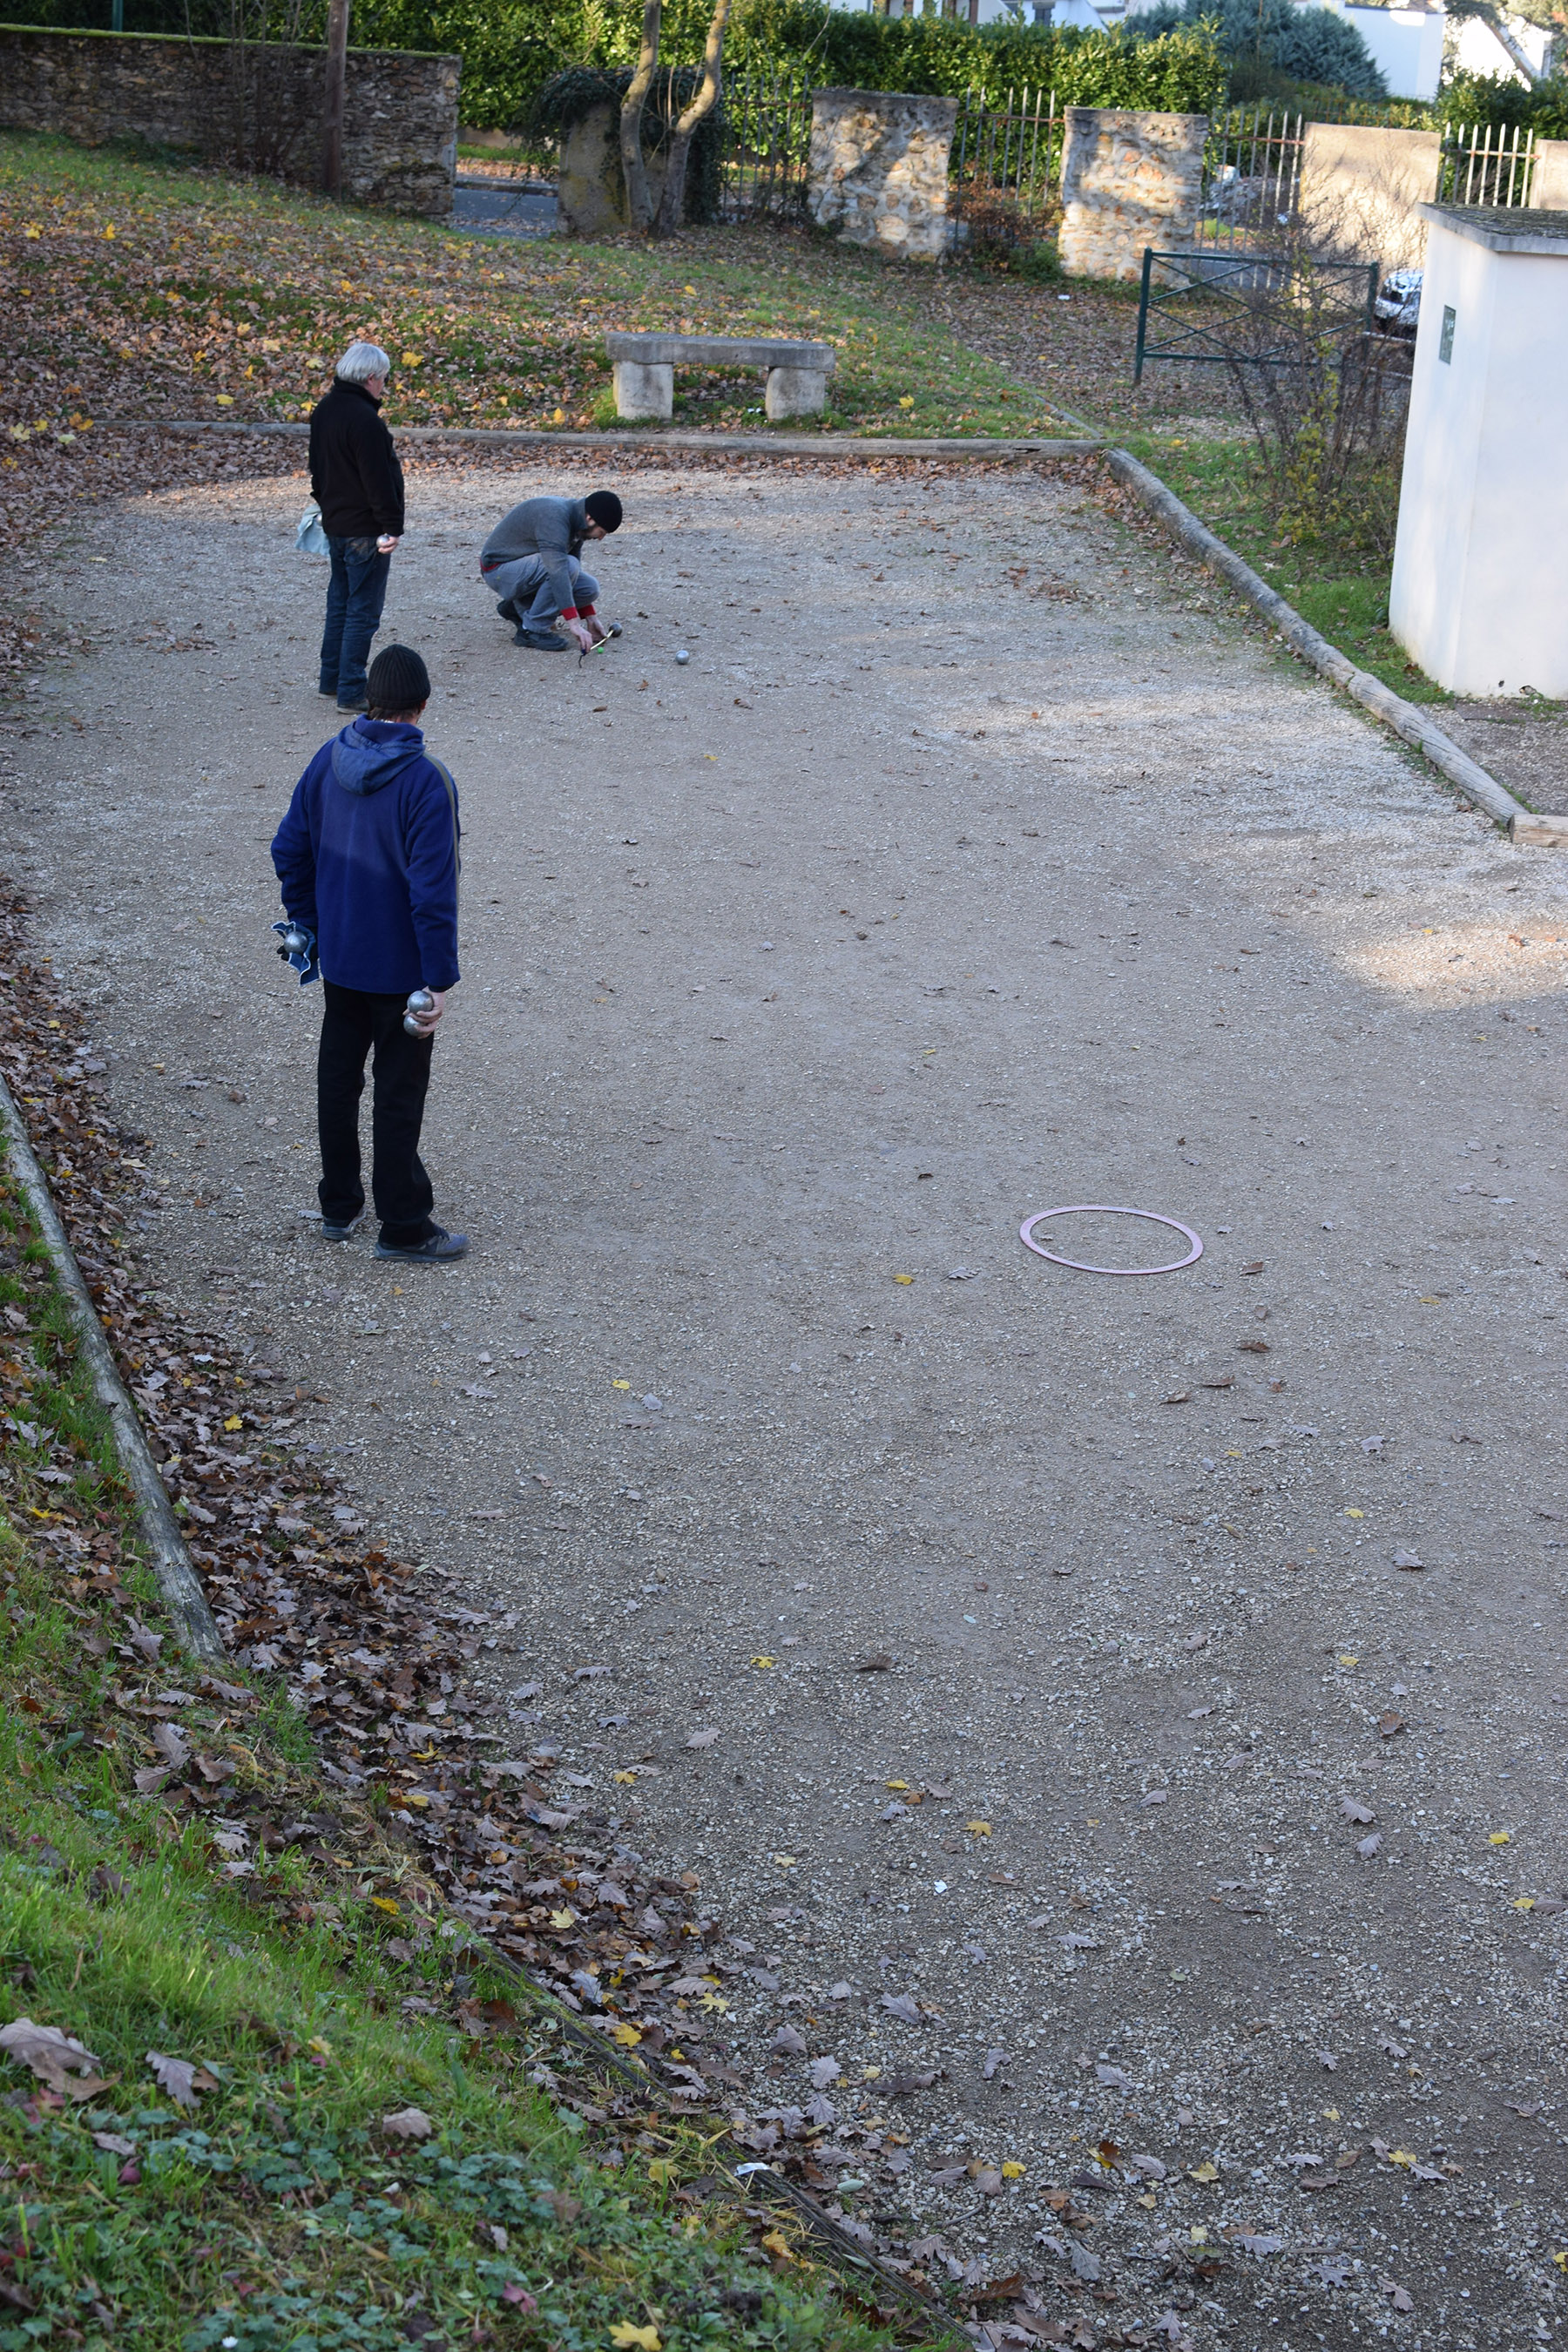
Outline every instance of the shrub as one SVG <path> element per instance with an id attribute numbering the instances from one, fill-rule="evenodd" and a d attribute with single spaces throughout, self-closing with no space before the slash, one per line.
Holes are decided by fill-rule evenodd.
<path id="1" fill-rule="evenodd" d="M 1295 5 L 1293 0 L 1163 0 L 1131 21 L 1134 35 L 1172 35 L 1187 26 L 1213 24 L 1221 55 L 1232 68 L 1266 68 L 1296 82 L 1331 86 L 1356 98 L 1372 99 L 1387 95 L 1384 82 L 1359 33 L 1343 18 L 1326 7 Z"/>

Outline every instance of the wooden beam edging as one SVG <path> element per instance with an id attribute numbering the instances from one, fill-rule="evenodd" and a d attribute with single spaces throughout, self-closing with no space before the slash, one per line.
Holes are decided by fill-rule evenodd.
<path id="1" fill-rule="evenodd" d="M 1152 472 L 1123 448 L 1107 448 L 1104 461 L 1114 478 L 1129 488 L 1185 550 L 1228 583 L 1271 623 L 1281 638 L 1298 654 L 1421 751 L 1435 767 L 1513 836 L 1516 822 L 1521 820 L 1521 838 L 1531 822 L 1530 812 L 1422 712 L 1338 651 L 1237 554 L 1196 519 Z"/>
<path id="2" fill-rule="evenodd" d="M 14 1097 L 0 1078 L 0 1119 L 12 1171 L 51 1259 L 53 1270 L 69 1306 L 99 1402 L 110 1419 L 120 1462 L 131 1486 L 162 1599 L 187 1650 L 199 1661 L 214 1668 L 226 1664 L 223 1643 L 132 1401 L 120 1377 L 110 1345 L 58 1215 Z"/>
<path id="3" fill-rule="evenodd" d="M 647 451 L 668 448 L 685 455 L 748 453 L 765 457 L 855 458 L 872 461 L 887 457 L 963 458 L 1014 462 L 1087 455 L 1105 449 L 1100 436 L 1032 439 L 870 437 L 848 435 L 713 434 L 692 432 L 577 431 L 403 425 L 393 428 L 398 441 L 448 441 L 501 447 Z M 302 422 L 123 418 L 99 419 L 93 429 L 132 429 L 191 434 L 216 433 L 304 439 L 310 428 Z"/>

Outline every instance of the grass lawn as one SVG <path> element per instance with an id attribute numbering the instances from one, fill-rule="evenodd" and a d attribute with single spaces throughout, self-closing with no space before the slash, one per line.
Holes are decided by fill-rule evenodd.
<path id="1" fill-rule="evenodd" d="M 790 2216 L 748 2205 L 714 2173 L 714 2119 L 670 2120 L 654 2097 L 605 2087 L 554 2023 L 435 1908 L 412 1861 L 371 1807 L 348 1802 L 317 1776 L 310 1734 L 278 1677 L 205 1675 L 178 1654 L 142 1565 L 105 1420 L 78 1362 L 68 1313 L 0 1159 L 0 1586 L 7 1622 L 0 1676 L 0 2352 L 60 2340 L 100 2352 L 132 2336 L 150 2352 L 443 2352 L 458 2343 L 542 2352 L 874 2351 L 895 2337 L 863 2318 Z M 620 2146 L 598 2131 L 608 2106 L 619 2112 Z"/>
<path id="2" fill-rule="evenodd" d="M 868 434 L 989 435 L 1058 430 L 1045 394 L 913 309 L 889 303 L 883 266 L 804 233 L 703 231 L 671 245 L 484 242 L 438 226 L 346 210 L 274 184 L 135 162 L 35 136 L 0 137 L 0 244 L 10 257 L 0 276 L 5 423 L 81 432 L 83 416 L 302 418 L 326 384 L 335 355 L 357 334 L 381 342 L 394 356 L 389 423 L 584 427 L 614 423 L 605 329 L 769 334 L 830 341 L 838 354 L 826 426 Z M 682 371 L 677 379 L 677 424 L 762 429 L 762 383 L 757 374 Z"/>

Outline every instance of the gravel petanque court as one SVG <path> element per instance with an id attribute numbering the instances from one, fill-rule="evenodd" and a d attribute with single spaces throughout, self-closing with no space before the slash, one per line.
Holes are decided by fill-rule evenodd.
<path id="1" fill-rule="evenodd" d="M 63 975 L 91 1004 L 117 1114 L 147 1130 L 149 1276 L 226 1322 L 302 1393 L 295 1433 L 438 1591 L 506 1614 L 485 1664 L 499 1756 L 554 1755 L 556 1798 L 613 1820 L 584 1837 L 695 1872 L 726 1927 L 721 2000 L 689 2037 L 724 2043 L 757 2138 L 835 2120 L 845 2212 L 987 2277 L 1039 2275 L 1050 2341 L 1515 2347 L 1557 2339 L 1563 2292 L 1564 1574 L 1562 1001 L 1568 950 L 1562 866 L 1516 850 L 1238 618 L 1213 585 L 1110 518 L 1083 476 L 986 469 L 626 470 L 626 525 L 595 563 L 624 638 L 584 663 L 515 650 L 474 573 L 488 525 L 533 488 L 593 487 L 584 468 L 416 468 L 384 629 L 425 652 L 437 685 L 426 728 L 463 800 L 465 980 L 438 1036 L 426 1143 L 441 1216 L 474 1244 L 451 1271 L 375 1263 L 373 1226 L 334 1249 L 313 1228 L 315 1001 L 273 959 L 270 838 L 297 774 L 334 721 L 312 689 L 325 569 L 293 553 L 298 483 L 153 497 L 62 555 L 56 601 L 105 640 L 16 753 L 10 851 Z M 1058 1268 L 1020 1245 L 1026 1216 L 1074 1202 L 1154 1209 L 1196 1229 L 1205 1255 L 1184 1272 L 1130 1281 Z M 1134 1265 L 1184 1254 L 1169 1228 L 1087 1216 L 1040 1229 L 1064 1255 Z"/>

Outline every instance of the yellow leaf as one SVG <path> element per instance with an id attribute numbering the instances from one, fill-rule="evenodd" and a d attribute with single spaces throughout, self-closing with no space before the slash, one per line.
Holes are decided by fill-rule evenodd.
<path id="1" fill-rule="evenodd" d="M 622 1379 L 616 1379 L 612 1381 L 612 1386 L 618 1391 L 626 1391 L 630 1390 L 631 1384 L 628 1381 Z"/>
<path id="2" fill-rule="evenodd" d="M 659 2185 L 667 2185 L 675 2176 L 676 2168 L 674 2163 L 668 2158 L 656 2158 L 650 2160 L 647 2168 L 649 2178 Z"/>
<path id="3" fill-rule="evenodd" d="M 624 2048 L 630 2050 L 637 2047 L 643 2038 L 639 2029 L 628 2022 L 621 2021 L 613 2028 L 612 2038 Z"/>
<path id="4" fill-rule="evenodd" d="M 900 1792 L 909 1790 L 910 1785 L 907 1781 L 900 1780 L 892 1780 L 885 1782 L 885 1786 L 889 1790 Z"/>
<path id="5" fill-rule="evenodd" d="M 771 1655 L 760 1654 L 752 1657 L 749 1662 L 753 1667 L 765 1670 L 773 1667 L 776 1662 Z"/>
<path id="6" fill-rule="evenodd" d="M 570 1907 L 563 1907 L 553 1911 L 549 1916 L 549 1924 L 560 1931 L 570 1927 L 574 1922 L 574 1914 Z"/>
<path id="7" fill-rule="evenodd" d="M 914 1278 L 911 1275 L 902 1274 L 895 1274 L 893 1277 L 895 1283 L 905 1286 L 912 1285 Z"/>
<path id="8" fill-rule="evenodd" d="M 384 1897 L 371 1897 L 372 1906 L 395 1917 L 400 1916 L 400 1907 L 395 1901 Z"/>
<path id="9" fill-rule="evenodd" d="M 1513 1907 L 1521 1911 L 1527 1912 L 1532 1910 L 1535 1906 L 1535 1898 L 1528 1897 L 1515 1898 Z"/>
<path id="10" fill-rule="evenodd" d="M 777 1866 L 787 1869 L 791 1869 L 796 1866 L 796 1858 L 793 1855 L 780 1853 L 773 1854 L 772 1858 Z"/>
<path id="11" fill-rule="evenodd" d="M 41 230 L 36 226 L 28 226 L 24 233 L 25 237 L 29 240 L 37 240 L 41 236 Z"/>
<path id="12" fill-rule="evenodd" d="M 416 367 L 423 363 L 423 353 L 410 350 L 405 350 L 401 355 L 403 364 L 409 367 Z"/>
<path id="13" fill-rule="evenodd" d="M 311 2037 L 306 2047 L 318 2055 L 329 2059 L 332 2053 L 332 2048 L 330 2042 L 320 2037 Z"/>
<path id="14" fill-rule="evenodd" d="M 683 286 L 683 291 L 689 295 L 695 295 L 698 290 L 693 285 L 688 284 Z"/>
<path id="15" fill-rule="evenodd" d="M 760 2242 L 763 2249 L 777 2257 L 789 2262 L 795 2262 L 795 2256 L 781 2232 L 775 2229 L 764 2234 Z"/>
<path id="16" fill-rule="evenodd" d="M 1024 2177 L 1026 2168 L 1016 2160 L 1005 2160 L 1000 2168 L 1005 2179 L 1016 2179 Z"/>
<path id="17" fill-rule="evenodd" d="M 1511 1833 L 1505 1831 L 1489 1833 L 1489 1843 L 1495 1846 L 1504 1845 L 1511 1842 Z"/>
<path id="18" fill-rule="evenodd" d="M 239 1431 L 243 1426 L 240 1415 L 235 1414 L 226 1418 L 223 1423 L 225 1430 L 231 1433 Z"/>
<path id="19" fill-rule="evenodd" d="M 105 226 L 103 234 L 106 238 L 112 239 L 116 235 L 114 225 L 110 224 Z"/>
<path id="20" fill-rule="evenodd" d="M 613 1780 L 617 1783 L 627 1785 L 635 1784 L 636 1773 L 630 1770 L 617 1770 L 613 1775 Z"/>
<path id="21" fill-rule="evenodd" d="M 900 409 L 907 410 L 912 409 L 915 404 L 914 397 L 910 395 L 902 395 L 900 399 L 898 404 Z"/>
<path id="22" fill-rule="evenodd" d="M 222 394 L 216 395 L 216 404 L 223 405 L 230 405 L 234 404 L 232 396 Z"/>
<path id="23" fill-rule="evenodd" d="M 730 2004 L 715 1993 L 707 1993 L 701 1997 L 700 2006 L 705 2011 L 721 2014 L 728 2014 Z"/>
<path id="24" fill-rule="evenodd" d="M 1348 1518 L 1358 1520 L 1363 1519 L 1365 1515 L 1363 1510 L 1352 1507 L 1346 1507 L 1342 1514 Z"/>
<path id="25" fill-rule="evenodd" d="M 880 2078 L 882 2071 L 880 2067 L 873 2065 L 862 2069 L 861 2077 L 862 2081 L 874 2081 Z"/>
<path id="26" fill-rule="evenodd" d="M 1357 1656 L 1347 1654 L 1340 1654 L 1336 1662 L 1345 1668 L 1354 1667 L 1359 1662 Z"/>
<path id="27" fill-rule="evenodd" d="M 992 1834 L 992 1826 L 985 1821 L 977 1819 L 966 1822 L 964 1825 L 967 1832 L 973 1835 L 989 1838 Z"/>
<path id="28" fill-rule="evenodd" d="M 405 1792 L 401 1801 L 406 1805 L 422 1809 L 427 1807 L 429 1801 L 428 1797 L 422 1794 Z"/>
<path id="29" fill-rule="evenodd" d="M 1212 2182 L 1219 2178 L 1218 2169 L 1212 2161 L 1206 2160 L 1197 2167 L 1189 2168 L 1189 2177 L 1194 2180 L 1203 2183 Z"/>
<path id="30" fill-rule="evenodd" d="M 1189 2242 L 1195 2245 L 1206 2245 L 1209 2242 L 1209 2234 L 1206 2227 L 1203 2225 L 1192 2225 L 1189 2233 Z"/>
<path id="31" fill-rule="evenodd" d="M 564 410 L 558 406 L 553 413 L 551 420 L 552 424 L 560 425 L 565 421 Z M 653 2331 L 646 2331 L 649 2334 Z M 641 2341 L 640 2337 L 636 2339 Z"/>
<path id="32" fill-rule="evenodd" d="M 661 2352 L 661 2340 L 657 2327 L 653 2326 L 639 2327 L 627 2321 L 614 2324 L 610 2330 L 611 2342 L 621 2352 Z"/>
<path id="33" fill-rule="evenodd" d="M 1333 2122 L 1338 2122 L 1341 2118 L 1341 2111 L 1334 2106 L 1321 2111 L 1322 2118 Z"/>
<path id="34" fill-rule="evenodd" d="M 1568 2250 L 1563 2250 L 1552 2253 L 1551 2259 L 1553 2264 L 1562 2270 L 1568 2270 Z"/>
<path id="35" fill-rule="evenodd" d="M 1391 2154 L 1388 2160 L 1393 2165 L 1407 2168 L 1413 2168 L 1418 2164 L 1419 2158 L 1415 2152 L 1396 2147 Z"/>

